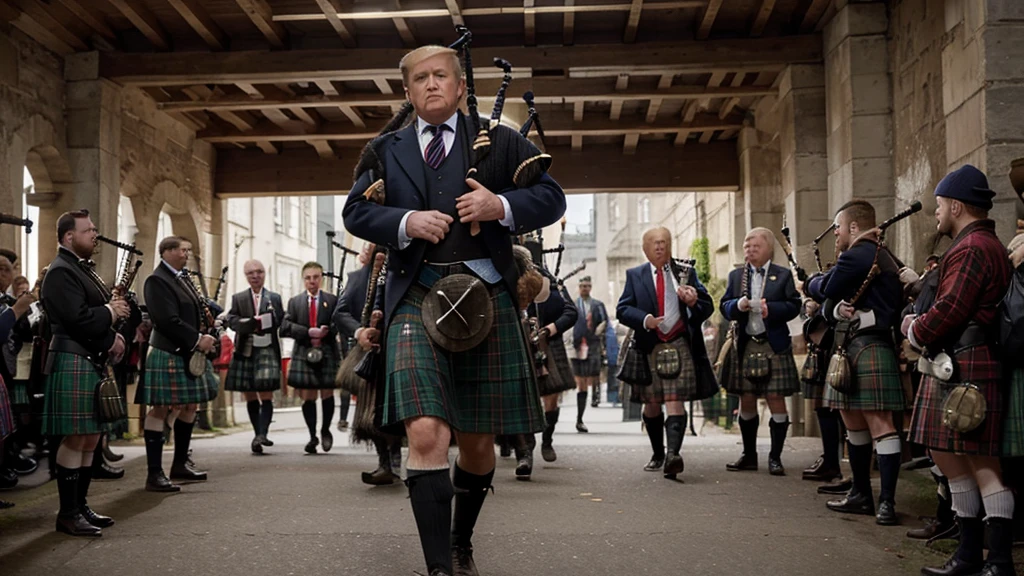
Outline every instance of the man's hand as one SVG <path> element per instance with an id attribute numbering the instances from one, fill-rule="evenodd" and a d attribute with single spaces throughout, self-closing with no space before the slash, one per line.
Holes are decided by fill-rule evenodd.
<path id="1" fill-rule="evenodd" d="M 751 308 L 750 307 L 749 299 L 745 296 L 744 296 L 739 299 L 737 306 L 738 310 L 742 312 L 749 312 Z"/>
<path id="2" fill-rule="evenodd" d="M 126 344 L 122 334 L 116 334 L 115 341 L 108 352 L 111 359 L 114 364 L 119 363 L 123 357 L 126 349 Z"/>
<path id="3" fill-rule="evenodd" d="M 557 328 L 553 322 L 543 328 L 542 333 L 545 338 L 550 338 L 557 332 Z"/>
<path id="4" fill-rule="evenodd" d="M 664 320 L 664 316 L 659 317 L 655 317 L 652 315 L 648 315 L 645 319 L 644 327 L 648 330 L 653 330 L 657 328 Z"/>
<path id="5" fill-rule="evenodd" d="M 687 285 L 685 286 L 681 286 L 677 288 L 677 295 L 682 302 L 688 307 L 692 307 L 698 302 L 698 293 L 695 287 Z"/>
<path id="6" fill-rule="evenodd" d="M 456 207 L 461 223 L 496 221 L 505 218 L 504 203 L 491 191 L 474 179 L 468 178 L 465 183 L 472 189 L 457 198 Z"/>
<path id="7" fill-rule="evenodd" d="M 820 308 L 820 304 L 813 300 L 814 299 L 806 298 L 803 303 L 805 315 L 809 317 L 815 315 Z"/>
<path id="8" fill-rule="evenodd" d="M 129 317 L 130 313 L 130 307 L 127 301 L 117 298 L 115 298 L 108 302 L 115 315 L 115 320 Z"/>
<path id="9" fill-rule="evenodd" d="M 453 221 L 452 217 L 436 210 L 428 211 L 416 211 L 410 214 L 406 222 L 406 235 L 412 238 L 419 238 L 430 242 L 436 244 L 443 240 L 446 235 L 449 231 L 449 226 Z"/>
<path id="10" fill-rule="evenodd" d="M 30 292 L 26 292 L 20 296 L 13 305 L 12 308 L 16 318 L 20 318 L 28 312 L 32 303 L 36 302 L 37 298 Z"/>
<path id="11" fill-rule="evenodd" d="M 852 319 L 854 315 L 855 311 L 854 307 L 850 304 L 846 302 L 840 302 L 837 306 L 838 314 L 843 318 L 848 319 Z"/>
<path id="12" fill-rule="evenodd" d="M 909 331 L 912 323 L 916 319 L 917 315 L 913 314 L 909 314 L 903 318 L 901 326 L 901 332 L 904 336 L 908 336 Z"/>
<path id="13" fill-rule="evenodd" d="M 382 317 L 382 311 L 376 310 L 371 315 L 368 327 L 360 328 L 356 333 L 357 342 L 363 350 L 368 351 L 379 346 L 380 330 L 376 327 Z"/>
<path id="14" fill-rule="evenodd" d="M 767 318 L 768 316 L 768 309 L 767 302 L 763 297 L 761 300 L 760 307 L 762 318 Z"/>
<path id="15" fill-rule="evenodd" d="M 204 333 L 201 337 L 197 346 L 198 350 L 205 353 L 212 351 L 216 343 L 216 339 L 212 336 Z"/>

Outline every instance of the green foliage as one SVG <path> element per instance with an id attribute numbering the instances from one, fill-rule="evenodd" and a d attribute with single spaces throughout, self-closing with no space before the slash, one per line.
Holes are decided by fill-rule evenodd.
<path id="1" fill-rule="evenodd" d="M 696 260 L 694 268 L 701 283 L 706 284 L 710 281 L 711 277 L 710 262 L 709 241 L 705 236 L 694 240 L 690 248 L 690 256 Z"/>

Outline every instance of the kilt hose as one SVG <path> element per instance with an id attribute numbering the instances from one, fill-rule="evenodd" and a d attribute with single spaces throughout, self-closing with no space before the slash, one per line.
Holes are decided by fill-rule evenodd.
<path id="1" fill-rule="evenodd" d="M 764 382 L 754 382 L 742 377 L 742 370 L 729 382 L 725 383 L 728 393 L 737 395 L 752 394 L 761 397 L 769 395 L 789 396 L 799 391 L 801 387 L 799 375 L 791 347 L 782 353 L 775 353 L 768 342 L 757 342 L 753 340 L 747 340 L 740 355 L 740 366 L 744 355 L 760 352 L 768 356 L 770 365 L 770 375 L 768 380 Z"/>
<path id="2" fill-rule="evenodd" d="M 107 425 L 99 422 L 96 416 L 95 397 L 96 388 L 102 377 L 93 363 L 84 357 L 66 352 L 51 352 L 54 356 L 50 374 L 46 378 L 46 388 L 42 421 L 42 433 L 46 435 L 83 435 L 100 433 L 108 429 Z"/>
<path id="3" fill-rule="evenodd" d="M 925 376 L 916 396 L 911 424 L 911 441 L 934 450 L 969 455 L 1000 456 L 1002 452 L 1004 417 L 1006 413 L 1006 384 L 1000 376 L 1001 368 L 999 361 L 985 345 L 969 348 L 957 354 L 956 359 L 962 380 L 976 385 L 986 399 L 987 407 L 984 420 L 978 428 L 966 434 L 954 432 L 943 424 L 942 404 L 948 392 L 955 387 L 957 383 L 944 383 L 930 376 Z"/>
<path id="4" fill-rule="evenodd" d="M 633 389 L 638 392 L 639 400 L 644 403 L 661 403 L 679 401 L 696 400 L 697 388 L 696 370 L 688 338 L 684 337 L 679 337 L 671 343 L 679 354 L 680 372 L 676 378 L 668 379 L 661 378 L 657 373 L 654 353 L 646 354 L 651 373 L 652 384 L 648 386 L 634 386 Z"/>
<path id="5" fill-rule="evenodd" d="M 11 407 L 6 387 L 1 381 L 0 383 L 0 440 L 2 440 L 15 431 L 15 427 Z"/>
<path id="6" fill-rule="evenodd" d="M 844 394 L 827 385 L 824 385 L 823 406 L 835 409 L 857 411 L 903 411 L 908 403 L 901 379 L 895 351 L 891 345 L 873 341 L 859 349 L 849 359 L 851 367 L 851 375 L 854 380 L 854 389 L 850 394 Z"/>
<path id="7" fill-rule="evenodd" d="M 600 348 L 597 346 L 591 346 L 588 351 L 588 356 L 584 361 L 577 358 L 572 359 L 572 370 L 576 377 L 599 377 L 601 369 L 601 361 Z"/>
<path id="8" fill-rule="evenodd" d="M 1024 457 L 1024 368 L 1014 368 L 1010 379 L 1009 390 L 1005 391 L 1006 407 L 1004 414 L 1002 448 L 1001 456 L 1009 458 Z"/>
<path id="9" fill-rule="evenodd" d="M 547 367 L 549 374 L 543 377 L 538 377 L 538 386 L 540 395 L 544 396 L 561 393 L 576 388 L 570 364 L 564 344 L 560 336 L 549 339 L 547 355 Z"/>
<path id="10" fill-rule="evenodd" d="M 425 271 L 411 287 L 397 308 L 387 328 L 385 368 L 386 382 L 382 416 L 384 426 L 391 426 L 416 416 L 432 416 L 446 421 L 453 430 L 469 433 L 494 434 L 528 434 L 542 431 L 546 425 L 525 337 L 513 299 L 504 287 L 491 287 L 491 298 L 495 317 L 489 334 L 479 345 L 465 352 L 451 353 L 437 346 L 426 332 L 421 315 L 421 307 L 426 293 L 436 280 L 436 273 Z"/>
<path id="11" fill-rule="evenodd" d="M 335 348 L 323 345 L 323 356 L 319 365 L 310 364 L 306 359 L 306 355 L 311 346 L 296 343 L 289 363 L 287 381 L 289 387 L 297 389 L 310 389 L 331 390 L 341 388 L 336 382 L 336 378 L 339 364 L 338 354 Z"/>
<path id="12" fill-rule="evenodd" d="M 228 369 L 224 387 L 225 391 L 250 392 L 258 392 L 275 391 L 281 388 L 281 362 L 276 352 L 272 346 L 265 347 L 254 347 L 251 355 L 247 358 L 240 356 L 233 357 Z"/>
<path id="13" fill-rule="evenodd" d="M 145 363 L 145 378 L 141 379 L 136 394 L 135 403 L 156 406 L 173 406 L 204 403 L 216 396 L 216 387 L 212 386 L 212 379 L 217 380 L 211 363 L 208 359 L 203 377 L 195 378 L 188 373 L 186 359 L 179 356 L 150 346 Z"/>

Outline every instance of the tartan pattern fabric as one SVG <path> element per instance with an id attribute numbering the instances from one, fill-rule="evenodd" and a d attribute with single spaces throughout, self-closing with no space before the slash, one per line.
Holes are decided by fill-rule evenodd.
<path id="1" fill-rule="evenodd" d="M 663 379 L 658 375 L 655 364 L 655 357 L 653 353 L 647 355 L 648 364 L 650 369 L 652 382 L 650 386 L 633 386 L 634 390 L 639 390 L 640 400 L 644 403 L 661 403 L 677 401 L 685 401 L 695 397 L 697 390 L 697 382 L 696 371 L 691 349 L 687 338 L 679 337 L 671 343 L 679 353 L 680 367 L 680 374 L 675 379 Z"/>
<path id="2" fill-rule="evenodd" d="M 287 380 L 288 386 L 298 389 L 335 389 L 340 387 L 336 383 L 336 378 L 339 362 L 335 349 L 327 345 L 322 345 L 323 351 L 323 357 L 318 366 L 313 365 L 306 361 L 306 355 L 311 346 L 296 343 L 289 363 Z"/>
<path id="3" fill-rule="evenodd" d="M 397 308 L 387 331 L 385 368 L 387 373 L 383 420 L 384 425 L 393 425 L 417 416 L 431 416 L 445 420 L 452 428 L 462 432 L 492 434 L 527 434 L 542 431 L 545 424 L 534 375 L 518 313 L 511 297 L 503 287 L 492 288 L 492 299 L 495 317 L 491 330 L 486 339 L 475 348 L 461 353 L 448 352 L 435 345 L 427 333 L 422 321 L 421 306 L 427 290 L 420 284 L 413 284 Z"/>
<path id="4" fill-rule="evenodd" d="M 543 377 L 538 377 L 538 388 L 541 396 L 559 393 L 576 388 L 576 385 L 564 344 L 560 336 L 549 339 L 547 367 L 550 375 Z"/>
<path id="5" fill-rule="evenodd" d="M 162 406 L 172 406 L 203 403 L 215 396 L 208 385 L 207 374 L 213 375 L 212 363 L 208 361 L 204 378 L 192 378 L 187 371 L 187 361 L 181 357 L 150 346 L 146 359 L 144 384 L 140 382 L 135 401 L 138 404 Z"/>
<path id="6" fill-rule="evenodd" d="M 804 399 L 812 400 L 823 399 L 824 395 L 824 384 L 817 383 L 813 384 L 804 381 L 802 384 L 802 390 Z"/>
<path id="7" fill-rule="evenodd" d="M 875 342 L 867 344 L 850 359 L 852 377 L 856 380 L 853 392 L 849 394 L 840 393 L 830 386 L 824 385 L 823 406 L 843 410 L 876 411 L 900 411 L 906 408 L 907 402 L 894 349 L 889 345 Z"/>
<path id="8" fill-rule="evenodd" d="M 1009 390 L 1005 391 L 1006 401 L 1006 407 L 1004 414 L 1001 456 L 1010 458 L 1024 456 L 1024 369 L 1016 367 L 1013 371 L 1010 381 Z"/>
<path id="9" fill-rule="evenodd" d="M 2 440 L 15 431 L 15 427 L 11 407 L 6 387 L 0 378 L 0 440 Z"/>
<path id="10" fill-rule="evenodd" d="M 761 352 L 769 357 L 771 369 L 769 381 L 757 383 L 752 382 L 742 377 L 742 370 L 736 372 L 736 377 L 725 383 L 726 388 L 728 393 L 737 395 L 748 394 L 754 394 L 760 397 L 768 395 L 790 396 L 801 389 L 799 374 L 791 348 L 781 353 L 774 353 L 769 342 L 757 342 L 749 339 L 745 344 L 740 357 L 742 367 L 742 356 L 751 353 Z"/>
<path id="11" fill-rule="evenodd" d="M 227 391 L 249 392 L 274 391 L 281 387 L 281 363 L 273 347 L 253 348 L 253 353 L 249 358 L 239 357 L 233 358 L 228 370 L 224 388 Z"/>
<path id="12" fill-rule="evenodd" d="M 29 380 L 12 380 L 9 389 L 9 398 L 12 406 L 22 405 L 26 405 L 30 404 L 29 384 Z"/>
<path id="13" fill-rule="evenodd" d="M 579 377 L 596 377 L 600 375 L 601 363 L 600 346 L 591 346 L 588 351 L 588 357 L 584 361 L 577 358 L 572 359 L 572 369 L 574 374 Z"/>
<path id="14" fill-rule="evenodd" d="M 42 433 L 51 435 L 93 434 L 102 432 L 108 428 L 96 419 L 95 396 L 95 389 L 102 377 L 93 364 L 84 357 L 65 352 L 53 352 L 54 356 L 51 372 L 47 377 L 42 423 Z"/>
<path id="15" fill-rule="evenodd" d="M 965 435 L 952 431 L 943 424 L 942 404 L 947 394 L 957 384 L 941 382 L 929 375 L 924 378 L 916 396 L 911 424 L 911 441 L 935 450 L 963 454 L 989 456 L 1000 456 L 1002 449 L 1003 435 L 1003 421 L 1005 410 L 1003 393 L 1005 386 L 999 376 L 1000 372 L 999 364 L 986 345 L 969 348 L 955 356 L 962 380 L 976 385 L 983 394 L 987 403 L 985 419 L 978 428 Z M 979 374 L 985 375 L 996 374 L 993 378 L 978 378 Z"/>

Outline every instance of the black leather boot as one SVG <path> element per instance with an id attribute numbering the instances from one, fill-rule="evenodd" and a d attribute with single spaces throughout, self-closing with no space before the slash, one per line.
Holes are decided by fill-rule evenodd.
<path id="1" fill-rule="evenodd" d="M 72 536 L 87 537 L 98 537 L 102 535 L 100 528 L 92 525 L 84 518 L 79 507 L 78 488 L 80 480 L 80 468 L 72 469 L 57 465 L 56 470 L 60 507 L 55 526 L 55 530 Z"/>
<path id="2" fill-rule="evenodd" d="M 1013 520 L 1004 518 L 991 517 L 986 520 L 987 528 L 988 555 L 979 576 L 1016 576 L 1012 554 L 1013 540 Z"/>
<path id="3" fill-rule="evenodd" d="M 686 414 L 667 417 L 665 421 L 665 429 L 667 444 L 667 453 L 664 465 L 664 477 L 668 479 L 676 479 L 678 474 L 684 472 L 684 463 L 681 453 L 681 448 L 686 428 Z"/>
<path id="4" fill-rule="evenodd" d="M 174 457 L 170 473 L 170 479 L 191 482 L 205 481 L 208 477 L 206 472 L 197 470 L 186 464 L 189 457 L 189 447 L 195 422 L 187 423 L 179 419 L 174 422 L 174 434 L 175 438 Z"/>
<path id="5" fill-rule="evenodd" d="M 665 460 L 664 430 L 665 422 L 664 413 L 659 413 L 657 417 L 652 418 L 642 414 L 642 416 L 652 449 L 652 456 L 650 460 L 644 467 L 644 471 L 662 471 L 664 466 Z"/>
<path id="6" fill-rule="evenodd" d="M 957 518 L 961 531 L 961 539 L 958 548 L 942 567 L 926 567 L 921 570 L 922 576 L 977 576 L 983 567 L 983 545 L 984 527 L 980 518 Z"/>
<path id="7" fill-rule="evenodd" d="M 171 483 L 165 475 L 163 471 L 161 462 L 164 442 L 164 436 L 162 432 L 156 431 L 145 430 L 144 435 L 146 450 L 148 472 L 145 487 L 146 491 L 159 492 L 178 492 L 180 487 Z"/>
<path id="8" fill-rule="evenodd" d="M 87 496 L 92 477 L 92 467 L 84 467 L 79 470 L 79 480 L 77 490 L 78 507 L 80 512 L 88 523 L 98 528 L 106 528 L 111 526 L 115 523 L 112 518 L 98 514 L 92 510 L 87 503 Z"/>
<path id="9" fill-rule="evenodd" d="M 531 446 L 530 439 L 534 439 L 533 434 L 526 435 L 522 434 L 515 436 L 516 447 L 515 451 L 517 462 L 517 466 L 515 470 L 515 476 L 517 480 L 524 481 L 528 481 L 531 479 L 533 464 L 533 446 L 535 446 L 535 438 Z"/>
<path id="10" fill-rule="evenodd" d="M 785 476 L 785 470 L 781 461 L 781 453 L 783 449 L 790 424 L 788 420 L 782 423 L 776 422 L 773 418 L 769 423 L 771 442 L 768 465 L 770 474 L 777 476 Z"/>
<path id="11" fill-rule="evenodd" d="M 557 455 L 553 447 L 553 434 L 558 420 L 559 412 L 559 408 L 552 411 L 545 412 L 545 416 L 546 426 L 543 432 L 542 437 L 541 454 L 545 462 L 553 462 L 557 460 Z"/>
<path id="12" fill-rule="evenodd" d="M 378 457 L 378 468 L 371 472 L 362 472 L 361 479 L 364 484 L 377 486 L 382 485 L 390 485 L 394 483 L 396 478 L 392 471 L 390 454 L 387 443 L 383 438 L 375 438 L 374 443 Z"/>
<path id="13" fill-rule="evenodd" d="M 755 416 L 754 418 L 748 420 L 741 417 L 738 420 L 742 438 L 743 446 L 743 452 L 740 458 L 734 462 L 726 465 L 727 470 L 732 471 L 754 471 L 758 470 L 758 463 L 756 447 L 756 437 L 759 424 L 759 418 Z"/>

